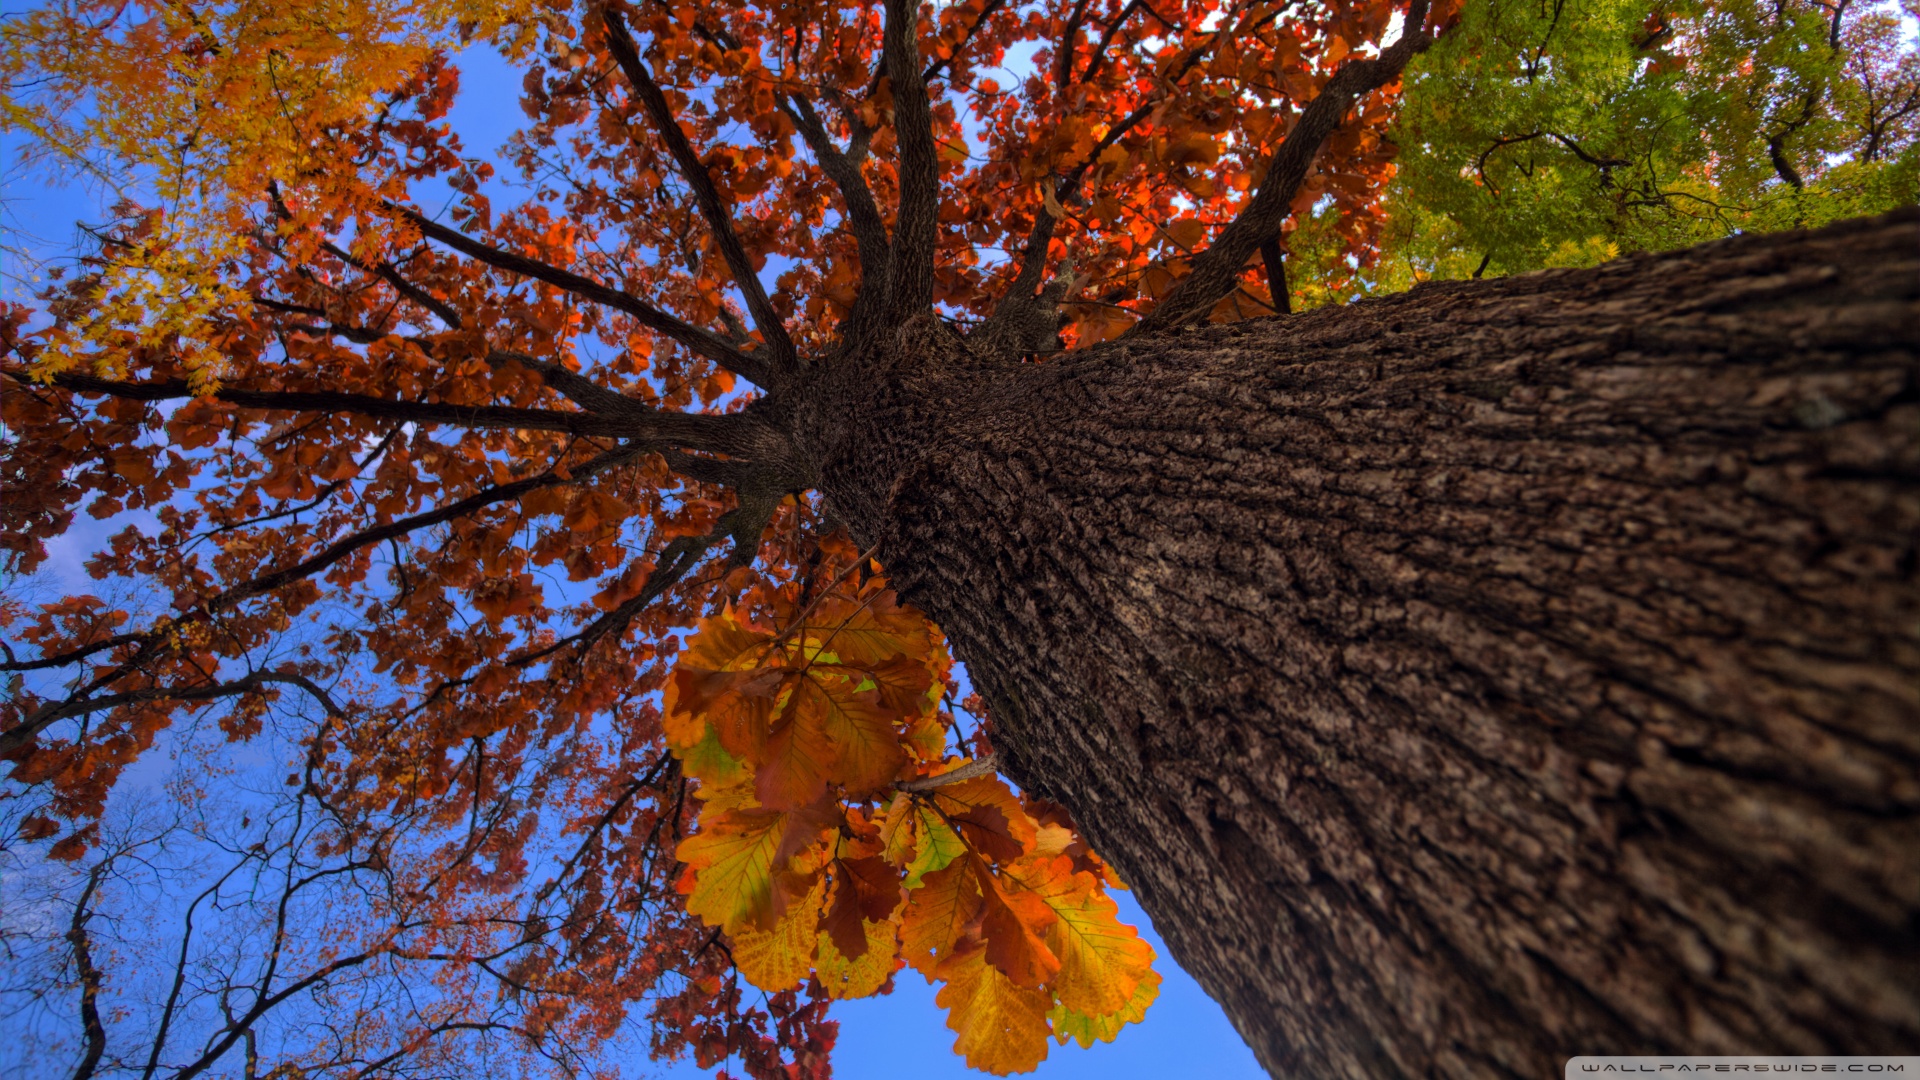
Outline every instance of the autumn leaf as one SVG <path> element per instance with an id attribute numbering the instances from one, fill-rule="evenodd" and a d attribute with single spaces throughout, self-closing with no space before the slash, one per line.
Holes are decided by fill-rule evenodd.
<path id="1" fill-rule="evenodd" d="M 936 789 L 932 800 L 944 817 L 964 838 L 969 847 L 1003 863 L 1016 861 L 1030 850 L 1036 838 L 1036 825 L 1004 782 L 993 776 L 975 778 Z"/>
<path id="2" fill-rule="evenodd" d="M 729 935 L 733 960 L 745 978 L 764 991 L 775 992 L 799 987 L 814 969 L 820 898 L 826 887 L 825 878 L 815 878 L 808 893 L 787 905 L 787 910 L 764 932 L 745 924 Z"/>
<path id="3" fill-rule="evenodd" d="M 675 855 L 687 866 L 680 881 L 689 911 L 730 933 L 745 927 L 766 931 L 774 923 L 774 877 L 790 857 L 817 841 L 834 813 L 829 805 L 818 805 L 791 812 L 760 808 L 736 808 L 704 816 L 702 831 L 680 843 Z"/>
<path id="4" fill-rule="evenodd" d="M 913 822 L 912 831 L 916 839 L 912 857 L 907 867 L 906 888 L 916 889 L 928 874 L 945 868 L 968 850 L 966 842 L 936 807 L 922 804 L 910 804 L 908 814 Z"/>
<path id="5" fill-rule="evenodd" d="M 981 925 L 986 961 L 1021 987 L 1038 988 L 1051 981 L 1061 968 L 1060 961 L 1046 942 L 1047 933 L 1059 919 L 1042 897 L 1015 880 L 1002 878 L 977 856 L 970 856 L 965 863 L 973 872 L 983 901 Z"/>
<path id="6" fill-rule="evenodd" d="M 984 950 L 976 948 L 943 961 L 937 972 L 946 983 L 936 995 L 935 1002 L 949 1011 L 948 1027 L 959 1034 L 953 1049 L 964 1057 L 969 1066 L 999 1075 L 1033 1071 L 1046 1056 L 1051 995 L 1043 991 L 1019 986 L 986 961 Z"/>
<path id="7" fill-rule="evenodd" d="M 876 994 L 890 977 L 898 963 L 897 929 L 892 921 L 860 920 L 864 936 L 863 948 L 857 959 L 844 956 L 829 933 L 819 933 L 816 975 L 830 997 L 837 999 L 861 998 Z"/>
<path id="8" fill-rule="evenodd" d="M 1049 1014 L 1055 1037 L 1063 1045 L 1071 1039 L 1084 1048 L 1090 1048 L 1095 1041 L 1112 1041 L 1126 1024 L 1144 1020 L 1146 1010 L 1157 997 L 1162 978 L 1157 971 L 1149 970 L 1137 986 L 1133 995 L 1121 1008 L 1104 1016 L 1094 1017 L 1072 1011 L 1063 1004 L 1056 1004 Z"/>
<path id="9" fill-rule="evenodd" d="M 954 955 L 979 919 L 984 905 L 977 879 L 969 866 L 963 863 L 930 872 L 919 886 L 908 893 L 901 925 L 902 953 L 908 963 L 931 980 L 940 964 Z"/>
<path id="10" fill-rule="evenodd" d="M 1132 1000 L 1142 980 L 1151 973 L 1154 951 L 1133 928 L 1117 921 L 1118 905 L 1101 891 L 1093 875 L 1073 871 L 1071 861 L 1064 855 L 1038 859 L 1014 872 L 1015 877 L 1056 916 L 1043 938 L 1061 965 L 1051 984 L 1063 1008 L 1090 1017 L 1103 1017 L 1116 1012 Z"/>

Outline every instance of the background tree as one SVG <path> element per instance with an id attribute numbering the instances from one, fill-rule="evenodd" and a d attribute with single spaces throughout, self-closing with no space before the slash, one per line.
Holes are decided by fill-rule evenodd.
<path id="1" fill-rule="evenodd" d="M 1294 285 L 1316 301 L 1403 290 L 1420 281 L 1517 273 L 1549 267 L 1592 265 L 1631 251 L 1663 251 L 1737 233 L 1815 226 L 1920 200 L 1920 157 L 1914 153 L 1914 116 L 1920 109 L 1920 64 L 1897 9 L 1845 5 L 1843 4 L 1469 3 L 1455 28 L 1414 66 L 1391 140 L 1401 148 L 1397 172 L 1384 191 L 1379 262 L 1348 266 L 1339 210 L 1330 207 L 1296 219 Z"/>
<path id="2" fill-rule="evenodd" d="M 706 5 L 51 6 L 9 27 L 10 121 L 137 195 L 37 309 L 8 315 L 8 551 L 30 573 L 76 512 L 136 516 L 88 566 L 125 594 L 7 602 L 13 692 L 0 721 L 18 837 L 79 868 L 56 951 L 79 991 L 79 1066 L 196 1075 L 238 1054 L 242 1069 L 397 1075 L 503 1053 L 581 1072 L 639 1001 L 659 1023 L 654 1049 L 770 1075 L 825 1067 L 828 998 L 879 991 L 904 963 L 939 981 L 962 1054 L 994 1072 L 1030 1068 L 1055 1040 L 1109 1038 L 1153 997 L 1145 947 L 1114 921 L 1104 851 L 1270 1068 L 1358 1076 L 1537 1072 L 1576 1049 L 1894 1048 L 1915 1035 L 1915 465 L 1913 217 L 1324 311 L 1291 321 L 1239 321 L 1289 304 L 1285 245 L 1314 236 L 1319 300 L 1368 284 L 1388 222 L 1461 222 L 1449 244 L 1486 255 L 1509 219 L 1410 182 L 1400 219 L 1384 211 L 1400 72 L 1439 35 L 1462 79 L 1511 67 L 1513 24 L 1380 4 L 1065 3 L 1029 9 L 983 0 L 945 8 Z M 1705 183 L 1775 191 L 1823 182 L 1833 116 L 1858 116 L 1861 209 L 1901 190 L 1900 63 L 1883 24 L 1850 47 L 1842 11 L 1675 13 L 1704 90 L 1602 42 L 1549 65 L 1546 87 L 1488 110 L 1501 131 L 1435 135 L 1434 160 L 1529 120 L 1613 191 L 1615 169 L 1562 127 L 1568 101 L 1623 100 L 1626 133 L 1673 115 L 1728 132 Z M 219 742 L 276 747 L 294 766 L 257 826 L 205 831 L 247 882 L 228 947 L 207 959 L 182 929 L 174 971 L 207 970 L 116 1037 L 90 1003 L 115 979 L 90 930 L 134 860 L 178 830 L 102 832 L 109 792 L 145 754 Z M 531 193 L 510 207 L 445 124 L 460 49 L 480 41 L 525 67 L 529 124 L 509 147 Z M 1673 203 L 1694 149 L 1652 147 L 1632 190 Z M 1552 229 L 1628 229 L 1640 208 L 1580 199 Z M 988 705 L 955 707 L 944 630 Z M 305 904 L 328 933 L 291 943 L 281 919 Z M 1003 88 L 987 71 L 1018 49 L 1033 71 Z M 1764 136 L 1770 181 L 1737 154 Z M 1516 244 L 1508 269 L 1562 257 Z"/>

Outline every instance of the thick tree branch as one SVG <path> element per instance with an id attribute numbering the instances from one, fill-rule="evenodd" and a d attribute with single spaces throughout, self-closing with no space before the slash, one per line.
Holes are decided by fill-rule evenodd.
<path id="1" fill-rule="evenodd" d="M 883 67 L 892 84 L 901 201 L 896 216 L 886 310 L 891 321 L 903 322 L 932 304 L 939 209 L 939 173 L 931 110 L 916 47 L 918 6 L 915 0 L 887 0 L 883 39 Z"/>
<path id="2" fill-rule="evenodd" d="M 777 312 L 773 309 L 752 261 L 738 238 L 731 216 L 703 162 L 699 158 L 673 114 L 663 93 L 651 78 L 622 16 L 612 5 L 600 7 L 608 47 L 690 187 L 755 324 L 767 344 L 772 372 L 776 377 L 792 372 L 799 366 L 794 347 Z"/>
<path id="3" fill-rule="evenodd" d="M 1291 297 L 1284 259 L 1278 236 L 1274 235 L 1263 241 L 1260 250 L 1267 277 L 1272 306 L 1278 314 L 1291 313 Z"/>
<path id="4" fill-rule="evenodd" d="M 1215 303 L 1233 291 L 1243 267 L 1267 239 L 1277 235 L 1291 210 L 1292 201 L 1322 144 L 1339 126 L 1346 113 L 1358 98 L 1395 80 L 1413 56 L 1425 50 L 1432 40 L 1425 27 L 1428 0 L 1413 0 L 1400 39 L 1373 58 L 1351 61 L 1341 67 L 1302 112 L 1298 122 L 1276 149 L 1257 193 L 1208 248 L 1195 257 L 1192 270 L 1126 337 L 1147 334 L 1204 319 Z"/>
<path id="5" fill-rule="evenodd" d="M 1142 0 L 1131 0 L 1121 10 L 1107 27 L 1095 47 L 1087 70 L 1078 77 L 1077 83 L 1086 83 L 1095 78 L 1107 60 L 1109 48 L 1113 39 L 1136 11 L 1144 7 Z"/>
<path id="6" fill-rule="evenodd" d="M 764 387 L 769 375 L 763 361 L 740 350 L 720 336 L 687 323 L 628 294 L 572 272 L 523 256 L 487 245 L 404 206 L 390 205 L 388 209 L 419 227 L 424 235 L 487 265 L 548 284 L 579 297 L 628 314 L 645 327 L 655 331 L 720 364 L 725 368 Z"/>
<path id="7" fill-rule="evenodd" d="M 855 130 L 848 152 L 840 151 L 812 105 L 802 97 L 776 96 L 777 104 L 794 124 L 822 169 L 840 192 L 846 209 L 846 222 L 856 241 L 862 279 L 842 337 L 853 337 L 871 323 L 883 299 L 890 273 L 891 245 L 884 221 L 859 166 L 865 156 L 867 131 Z"/>
<path id="8" fill-rule="evenodd" d="M 712 422 L 723 418 L 656 409 L 629 398 L 555 362 L 512 350 L 492 349 L 487 356 L 488 365 L 498 368 L 510 364 L 517 364 L 537 373 L 550 388 L 592 414 L 621 419 L 638 426 L 625 429 L 635 438 L 645 438 L 648 430 L 659 431 L 657 424 L 678 424 L 672 417 L 701 417 L 685 434 L 691 436 L 682 442 L 669 438 L 661 440 L 692 449 L 709 450 L 738 449 L 738 445 L 727 440 L 711 441 L 693 437 L 693 428 L 717 429 Z"/>
<path id="9" fill-rule="evenodd" d="M 1066 20 L 1060 39 L 1056 44 L 1056 62 L 1055 81 L 1058 88 L 1063 91 L 1072 85 L 1075 62 L 1076 43 L 1090 0 L 1076 0 Z"/>
<path id="10" fill-rule="evenodd" d="M 147 635 L 140 633 L 122 633 L 98 640 L 62 653 L 26 660 L 11 660 L 0 665 L 0 671 L 23 671 L 42 670 L 70 665 L 96 653 L 125 645 L 136 644 L 146 639 Z"/>
<path id="11" fill-rule="evenodd" d="M 652 418 L 660 413 L 557 363 L 513 350 L 491 349 L 486 358 L 489 365 L 497 369 L 513 362 L 539 374 L 549 387 L 588 411 L 608 417 L 624 417 L 639 420 Z M 395 338 L 412 344 L 430 356 L 436 343 L 424 337 L 393 334 L 370 328 L 341 323 L 331 319 L 321 309 L 262 297 L 253 297 L 254 304 L 280 313 L 315 317 L 327 320 L 324 325 L 296 324 L 281 328 L 315 336 L 335 336 L 362 345 Z M 443 312 L 435 312 L 452 328 L 459 329 L 463 322 L 450 307 Z M 418 290 L 395 274 L 390 280 L 398 287 Z"/>

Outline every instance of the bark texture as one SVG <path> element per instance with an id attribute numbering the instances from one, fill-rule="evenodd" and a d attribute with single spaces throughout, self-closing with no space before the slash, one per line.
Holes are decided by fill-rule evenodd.
<path id="1" fill-rule="evenodd" d="M 1915 1052 L 1920 1042 L 1920 213 L 1906 212 L 1814 233 L 1738 238 L 1683 252 L 1490 282 L 1440 284 L 1342 309 L 1136 338 L 1036 365 L 985 365 L 924 319 L 907 325 L 878 395 L 867 381 L 858 425 L 818 447 L 822 489 L 865 544 L 878 540 L 895 582 L 947 630 L 994 711 L 996 743 L 1016 781 L 1065 803 L 1133 887 L 1181 964 L 1210 991 L 1277 1077 L 1550 1077 L 1570 1054 L 1601 1052 Z"/>

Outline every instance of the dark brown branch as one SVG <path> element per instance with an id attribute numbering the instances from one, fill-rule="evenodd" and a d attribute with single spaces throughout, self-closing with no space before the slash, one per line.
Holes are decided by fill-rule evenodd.
<path id="1" fill-rule="evenodd" d="M 571 643 L 574 663 L 580 662 L 600 639 L 623 632 L 632 619 L 691 571 L 721 539 L 731 538 L 735 545 L 726 565 L 733 567 L 749 565 L 757 553 L 761 536 L 779 503 L 779 496 L 741 491 L 737 508 L 720 517 L 713 532 L 702 536 L 678 537 L 663 548 L 639 593 L 594 621 L 578 633 L 522 660 L 530 663 Z"/>
<path id="2" fill-rule="evenodd" d="M 659 410 L 643 404 L 604 386 L 558 363 L 513 350 L 492 349 L 487 356 L 488 365 L 498 368 L 510 363 L 519 365 L 537 373 L 550 388 L 591 413 L 612 418 L 619 418 L 645 426 L 656 424 L 665 417 L 698 415 Z M 697 449 L 719 449 L 715 444 L 696 446 L 690 441 L 675 443 Z M 702 420 L 700 426 L 711 426 Z"/>
<path id="3" fill-rule="evenodd" d="M 1263 242 L 1260 249 L 1267 277 L 1272 306 L 1276 312 L 1283 314 L 1291 312 L 1290 288 L 1288 282 L 1283 253 L 1277 235 Z"/>
<path id="4" fill-rule="evenodd" d="M 426 424 L 441 424 L 476 429 L 504 429 L 559 432 L 609 438 L 636 437 L 665 446 L 720 449 L 712 437 L 732 425 L 712 423 L 724 417 L 654 410 L 607 392 L 627 405 L 618 416 L 587 412 L 571 413 L 527 408 L 404 401 L 337 391 L 267 391 L 222 387 L 205 396 L 241 408 L 277 411 L 322 412 Z M 117 381 L 67 373 L 52 376 L 51 385 L 74 392 L 149 402 L 192 398 L 195 392 L 185 380 L 174 379 L 143 382 Z M 5 377 L 25 385 L 30 378 L 21 372 L 5 371 Z M 510 358 L 525 363 L 519 355 Z"/>
<path id="5" fill-rule="evenodd" d="M 1055 78 L 1056 86 L 1063 91 L 1072 86 L 1072 76 L 1075 63 L 1075 44 L 1090 0 L 1076 0 L 1069 13 L 1059 40 L 1056 44 L 1057 52 Z"/>
<path id="6" fill-rule="evenodd" d="M 26 660 L 12 660 L 0 665 L 0 671 L 22 671 L 41 670 L 73 664 L 95 653 L 145 640 L 147 635 L 140 633 L 121 633 L 81 646 L 63 653 Z"/>
<path id="7" fill-rule="evenodd" d="M 115 642 L 142 646 L 142 653 L 91 680 L 83 695 L 126 676 L 146 658 L 145 649 L 158 645 L 164 652 L 169 633 L 187 623 L 204 620 L 217 612 L 308 577 L 369 546 L 465 516 L 484 507 L 517 498 L 543 488 L 583 482 L 604 471 L 630 462 L 646 451 L 641 445 L 622 445 L 564 472 L 554 471 L 486 489 L 451 504 L 362 531 L 331 544 L 316 555 L 224 591 L 205 601 L 199 608 L 167 626 L 135 635 L 123 635 Z M 0 735 L 0 755 L 12 753 L 61 716 L 98 711 L 96 704 L 110 699 L 85 697 L 43 709 Z M 127 698 L 115 704 L 126 704 L 141 700 L 158 700 L 172 692 L 163 692 L 147 698 Z M 106 643 L 95 643 L 68 655 L 90 653 L 106 647 Z M 76 710 L 52 715 L 63 708 Z"/>
<path id="8" fill-rule="evenodd" d="M 1356 99 L 1397 79 L 1407 63 L 1432 42 L 1425 26 L 1428 0 L 1413 0 L 1400 39 L 1372 59 L 1348 61 L 1302 111 L 1300 118 L 1275 151 L 1257 193 L 1208 248 L 1195 257 L 1192 270 L 1148 316 L 1128 332 L 1127 336 L 1143 335 L 1204 319 L 1215 303 L 1233 291 L 1243 268 L 1265 240 L 1278 234 L 1291 209 L 1292 200 L 1325 140 L 1337 129 Z"/>
<path id="9" fill-rule="evenodd" d="M 15 726 L 0 733 L 0 759 L 26 744 L 44 729 L 59 720 L 130 705 L 162 701 L 197 702 L 244 695 L 276 683 L 296 686 L 316 698 L 331 715 L 340 715 L 339 708 L 322 688 L 299 674 L 260 670 L 230 682 L 181 687 L 162 687 L 70 701 L 42 707 Z"/>
<path id="10" fill-rule="evenodd" d="M 676 762 L 671 753 L 663 752 L 658 756 L 645 774 L 629 782 L 626 786 L 586 830 L 580 844 L 553 877 L 536 891 L 533 900 L 536 904 L 546 900 L 587 853 L 591 846 L 614 821 L 624 807 L 641 791 L 656 784 L 663 767 L 671 773 L 670 763 Z"/>
<path id="11" fill-rule="evenodd" d="M 516 363 L 540 375 L 549 387 L 588 411 L 610 417 L 649 418 L 659 413 L 557 363 L 512 350 L 492 349 L 486 358 L 490 366 L 497 368 Z M 410 343 L 427 355 L 432 355 L 434 343 L 426 338 L 394 334 L 328 319 L 324 325 L 296 324 L 280 328 L 317 336 L 333 335 L 363 345 L 393 338 Z M 327 318 L 321 309 L 255 296 L 252 303 L 280 313 Z M 457 313 L 449 307 L 439 316 L 456 330 L 462 325 Z M 418 290 L 395 273 L 391 280 L 397 286 Z"/>
<path id="12" fill-rule="evenodd" d="M 581 298 L 628 314 L 643 326 L 657 332 L 718 363 L 724 368 L 761 385 L 766 385 L 767 372 L 762 361 L 738 349 L 718 335 L 685 322 L 630 295 L 580 275 L 525 256 L 495 248 L 438 223 L 409 208 L 392 204 L 388 209 L 414 223 L 427 236 L 486 265 L 548 284 Z"/>
<path id="13" fill-rule="evenodd" d="M 794 347 L 779 316 L 771 304 L 751 260 L 739 239 L 729 211 L 723 204 L 716 185 L 675 118 L 664 95 L 648 73 L 623 18 L 612 5 L 600 8 L 608 47 L 690 187 L 754 322 L 767 344 L 772 372 L 778 377 L 799 367 Z"/>
<path id="14" fill-rule="evenodd" d="M 1130 0 L 1107 27 L 1095 47 L 1088 68 L 1078 79 L 1078 83 L 1087 83 L 1094 79 L 1106 62 L 1111 42 L 1134 12 L 1143 8 L 1142 0 Z"/>
<path id="15" fill-rule="evenodd" d="M 77 901 L 66 937 L 72 949 L 81 992 L 80 1009 L 85 1046 L 82 1058 L 71 1080 L 91 1080 L 106 1049 L 106 1034 L 98 1003 L 103 974 L 95 964 L 86 925 L 92 916 L 89 906 L 111 861 L 102 861 L 90 871 L 85 888 Z"/>
<path id="16" fill-rule="evenodd" d="M 1054 309 L 1060 296 L 1035 295 L 1046 273 L 1048 252 L 1057 219 L 1049 210 L 1038 213 L 1022 250 L 1019 271 L 987 321 L 969 337 L 977 349 L 1009 359 L 1041 349 L 1036 346 L 1040 336 L 1058 329 Z M 1054 201 L 1063 203 L 1076 197 L 1081 183 L 1104 151 L 1115 144 L 1154 112 L 1158 99 L 1145 101 L 1110 127 L 1081 162 L 1055 182 Z M 1224 27 L 1202 44 L 1190 50 L 1168 68 L 1164 81 L 1177 85 L 1228 32 Z"/>
<path id="17" fill-rule="evenodd" d="M 860 170 L 860 160 L 865 157 L 867 132 L 856 128 L 847 153 L 838 148 L 811 104 L 803 98 L 778 95 L 775 101 L 796 127 L 822 169 L 841 194 L 846 210 L 846 222 L 856 241 L 862 281 L 841 336 L 853 337 L 871 324 L 883 299 L 891 261 L 891 245 L 887 230 L 871 190 Z"/>
<path id="18" fill-rule="evenodd" d="M 454 503 L 357 533 L 333 544 L 310 558 L 221 593 L 207 602 L 208 610 L 219 610 L 309 576 L 370 545 L 461 517 L 486 506 L 512 500 L 540 489 L 583 482 L 604 471 L 630 462 L 644 453 L 644 447 L 623 444 L 565 472 L 552 471 L 483 490 Z"/>
<path id="19" fill-rule="evenodd" d="M 939 209 L 939 169 L 930 108 L 916 47 L 918 8 L 916 0 L 887 0 L 883 39 L 883 66 L 892 83 L 900 192 L 894 232 L 886 311 L 891 322 L 903 322 L 932 304 Z"/>
<path id="20" fill-rule="evenodd" d="M 966 33 L 946 57 L 934 60 L 922 73 L 922 81 L 928 83 L 941 76 L 946 68 L 950 67 L 976 34 L 983 28 L 990 17 L 1004 4 L 1005 0 L 988 0 L 975 20 L 968 28 Z"/>

